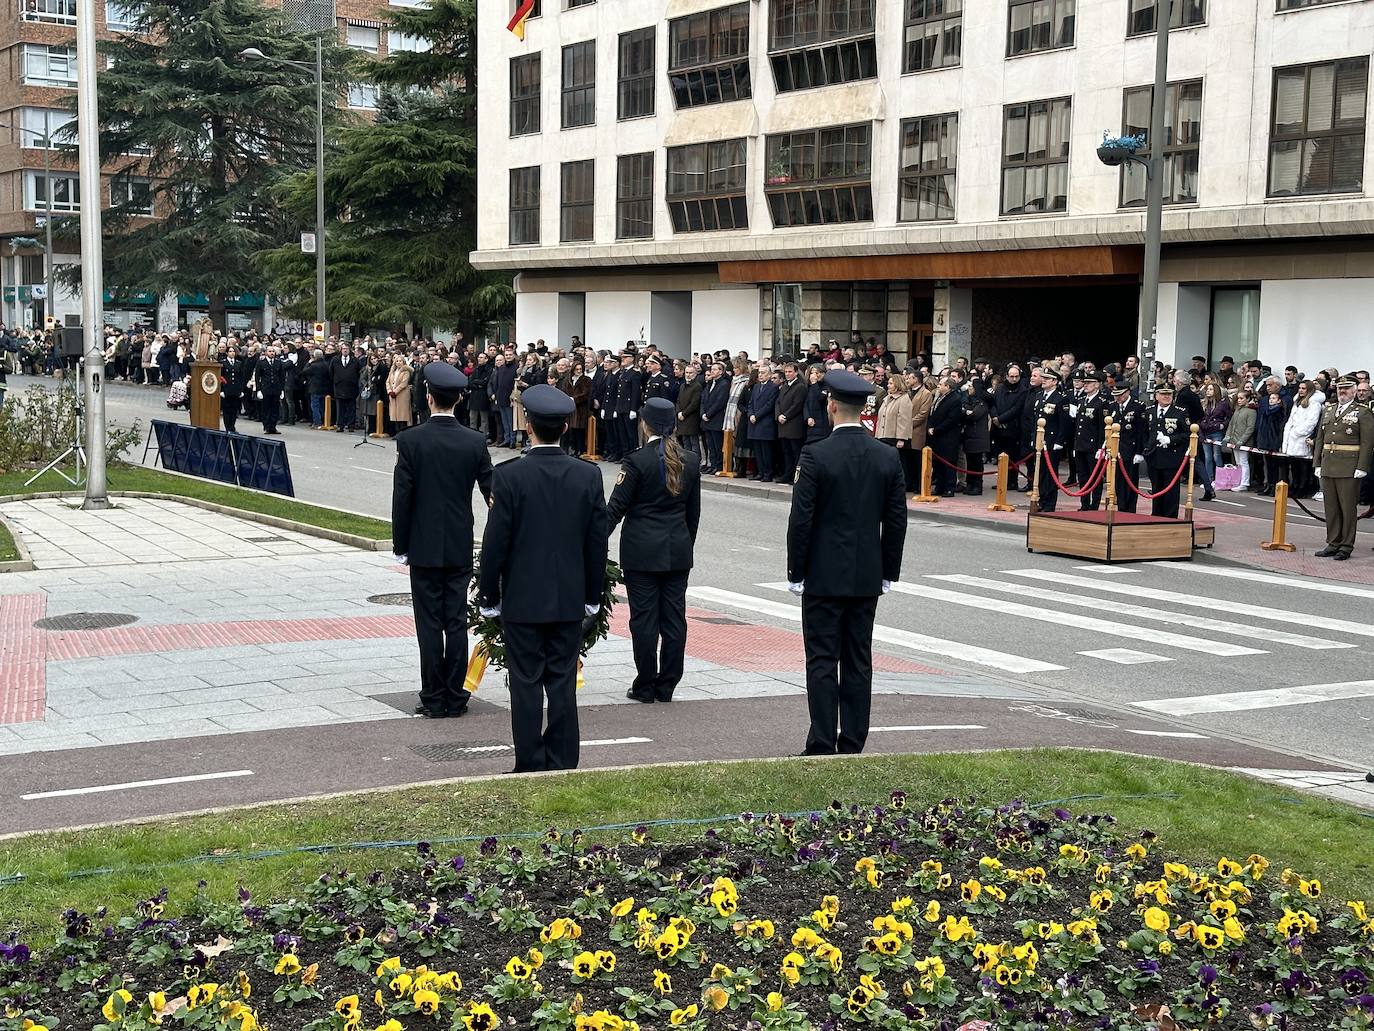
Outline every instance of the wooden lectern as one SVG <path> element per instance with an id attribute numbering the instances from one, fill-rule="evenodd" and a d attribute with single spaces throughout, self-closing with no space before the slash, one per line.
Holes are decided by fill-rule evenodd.
<path id="1" fill-rule="evenodd" d="M 191 380 L 188 391 L 190 404 L 191 424 L 196 427 L 219 430 L 221 426 L 221 399 L 220 388 L 221 364 L 212 360 L 195 360 L 191 367 Z"/>

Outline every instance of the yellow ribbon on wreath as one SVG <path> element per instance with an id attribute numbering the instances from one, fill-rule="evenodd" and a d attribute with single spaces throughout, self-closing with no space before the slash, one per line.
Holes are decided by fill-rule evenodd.
<path id="1" fill-rule="evenodd" d="M 470 658 L 465 676 L 464 685 L 465 690 L 472 694 L 476 693 L 487 669 L 489 657 L 485 642 L 479 642 L 474 649 Z"/>

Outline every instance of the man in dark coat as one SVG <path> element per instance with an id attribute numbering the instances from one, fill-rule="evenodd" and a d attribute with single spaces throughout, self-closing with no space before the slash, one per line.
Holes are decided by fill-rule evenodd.
<path id="1" fill-rule="evenodd" d="M 962 425 L 961 429 L 965 466 L 969 470 L 964 488 L 966 494 L 978 496 L 983 493 L 983 473 L 985 466 L 985 457 L 990 447 L 989 418 L 989 396 L 982 378 L 976 374 L 962 386 L 960 393 Z"/>
<path id="2" fill-rule="evenodd" d="M 1132 485 L 1138 489 L 1140 481 L 1140 470 L 1144 463 L 1145 437 L 1147 430 L 1144 404 L 1132 396 L 1130 381 L 1123 376 L 1113 387 L 1115 398 L 1108 406 L 1108 412 L 1119 429 L 1119 463 L 1114 471 L 1117 507 L 1119 511 L 1133 514 L 1137 511 L 1138 496 Z"/>
<path id="3" fill-rule="evenodd" d="M 1180 468 L 1188 459 L 1187 454 L 1190 435 L 1190 418 L 1186 410 L 1175 404 L 1175 390 L 1165 382 L 1156 386 L 1155 396 L 1156 404 L 1148 409 L 1144 456 L 1151 480 L 1151 492 L 1160 495 L 1152 500 L 1151 514 L 1174 519 L 1178 517 L 1181 482 L 1186 473 L 1179 475 Z"/>
<path id="4" fill-rule="evenodd" d="M 750 480 L 771 481 L 773 477 L 776 434 L 776 405 L 782 381 L 781 373 L 774 371 L 768 380 L 761 378 L 756 386 L 750 391 L 748 405 L 748 441 L 752 448 L 756 464 L 756 473 L 750 476 Z"/>
<path id="5" fill-rule="evenodd" d="M 468 379 L 460 371 L 438 362 L 429 377 L 431 420 L 397 436 L 392 508 L 393 550 L 409 568 L 420 665 L 421 685 L 416 713 L 427 718 L 457 717 L 465 714 L 470 696 L 463 686 L 468 662 L 467 609 L 473 550 L 472 492 L 475 485 L 491 504 L 492 464 L 482 435 L 458 423 L 453 412 Z"/>
<path id="6" fill-rule="evenodd" d="M 607 515 L 599 469 L 564 453 L 559 444 L 574 406 L 570 397 L 555 388 L 541 383 L 524 391 L 521 398 L 533 443 L 528 453 L 495 469 L 491 508 L 483 537 L 478 598 L 484 616 L 501 618 L 506 647 L 516 772 L 577 768 L 580 746 L 575 691 L 578 656 L 583 635 L 583 621 L 598 614 L 604 590 L 607 550 Z M 548 701 L 548 727 L 542 730 L 545 695 Z"/>
<path id="7" fill-rule="evenodd" d="M 722 470 L 725 414 L 730 392 L 730 380 L 725 375 L 723 363 L 712 361 L 707 369 L 701 397 L 701 431 L 705 449 L 703 472 L 714 473 Z"/>
<path id="8" fill-rule="evenodd" d="M 907 520 L 904 478 L 897 451 L 872 438 L 859 423 L 861 408 L 874 386 L 852 373 L 832 370 L 823 380 L 830 394 L 829 411 L 834 428 L 830 436 L 807 447 L 800 456 L 787 533 L 787 576 L 791 592 L 802 596 L 802 619 L 810 725 L 804 754 L 860 753 L 868 735 L 871 699 L 872 639 L 877 601 L 900 576 Z"/>
<path id="9" fill-rule="evenodd" d="M 1042 451 L 1036 458 L 1040 471 L 1038 510 L 1042 512 L 1054 512 L 1057 506 L 1058 492 L 1053 476 L 1060 457 L 1069 441 L 1072 428 L 1066 395 L 1058 389 L 1058 373 L 1046 367 L 1040 371 L 1042 391 L 1028 399 L 1027 406 L 1031 418 L 1033 447 L 1038 421 L 1043 418 L 1046 423 Z"/>
<path id="10" fill-rule="evenodd" d="M 634 365 L 635 359 L 634 353 L 624 352 L 621 357 L 620 368 L 615 379 L 615 403 L 612 416 L 617 457 L 622 457 L 635 449 L 638 413 L 643 401 L 644 376 Z"/>
<path id="11" fill-rule="evenodd" d="M 780 467 L 775 482 L 792 483 L 795 475 L 797 462 L 808 432 L 804 416 L 807 387 L 799 373 L 796 362 L 788 361 L 782 367 L 783 381 L 780 387 L 776 405 L 777 431 Z"/>
<path id="12" fill-rule="evenodd" d="M 361 363 L 353 354 L 351 344 L 343 343 L 337 356 L 332 365 L 332 394 L 339 409 L 335 416 L 337 432 L 347 433 L 354 427 L 357 400 L 359 395 Z"/>
<path id="13" fill-rule="evenodd" d="M 701 432 L 701 404 L 703 384 L 698 363 L 694 361 L 688 365 L 686 378 L 678 394 L 675 407 L 677 424 L 676 434 L 682 447 L 698 456 L 696 464 L 700 465 L 700 457 L 703 449 L 698 439 Z"/>
<path id="14" fill-rule="evenodd" d="M 280 413 L 282 392 L 284 387 L 285 371 L 276 346 L 272 343 L 258 360 L 254 368 L 253 375 L 264 435 L 279 435 L 277 424 Z"/>
<path id="15" fill-rule="evenodd" d="M 488 392 L 489 384 L 493 368 L 490 356 L 484 351 L 477 355 L 471 376 L 469 377 L 468 404 L 472 428 L 485 436 L 489 443 L 494 443 L 493 412 L 491 399 Z"/>
<path id="16" fill-rule="evenodd" d="M 1013 463 L 1024 457 L 1030 449 L 1019 447 L 1022 434 L 1022 416 L 1027 396 L 1027 384 L 1021 377 L 1021 366 L 1012 362 L 1006 370 L 1003 382 L 999 384 L 994 393 L 990 410 L 991 440 L 992 451 L 996 455 L 1005 452 Z M 1009 470 L 1008 489 L 1016 489 L 1019 466 L 1011 465 Z"/>
<path id="17" fill-rule="evenodd" d="M 1082 393 L 1076 404 L 1069 407 L 1073 425 L 1072 449 L 1074 466 L 1080 486 L 1085 488 L 1090 482 L 1106 445 L 1105 418 L 1109 410 L 1108 404 L 1101 392 L 1101 385 L 1105 378 L 1100 372 L 1087 372 L 1084 376 Z M 1096 487 L 1080 498 L 1080 511 L 1096 511 L 1100 509 L 1105 483 L 1105 474 L 1098 478 Z"/>

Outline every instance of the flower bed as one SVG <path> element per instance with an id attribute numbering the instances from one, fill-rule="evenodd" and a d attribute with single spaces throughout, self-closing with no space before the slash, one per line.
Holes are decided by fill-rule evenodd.
<path id="1" fill-rule="evenodd" d="M 441 855 L 423 844 L 391 873 L 337 871 L 283 901 L 256 900 L 244 892 L 233 906 L 195 897 L 182 917 L 168 918 L 166 892 L 142 902 L 133 916 L 67 912 L 65 934 L 49 949 L 12 941 L 0 946 L 0 1028 L 143 1029 L 156 1026 L 247 1031 L 406 1031 L 410 1029 L 630 1031 L 636 1028 L 813 1028 L 1026 1029 L 1262 1028 L 1355 1030 L 1374 1027 L 1374 923 L 1362 902 L 1327 903 L 1316 877 L 1273 871 L 1264 857 L 1226 858 L 1200 871 L 1171 860 L 1151 833 L 1122 834 L 1108 816 L 1042 815 L 1018 803 L 995 808 L 948 800 L 919 813 L 896 791 L 881 807 L 841 806 L 795 819 L 747 814 L 686 844 L 658 844 L 644 828 L 609 846 L 552 830 L 538 843 L 487 840 L 471 855 Z"/>

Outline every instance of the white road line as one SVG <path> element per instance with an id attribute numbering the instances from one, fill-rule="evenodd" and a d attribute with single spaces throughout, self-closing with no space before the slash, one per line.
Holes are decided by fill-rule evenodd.
<path id="1" fill-rule="evenodd" d="M 954 658 L 970 663 L 1012 673 L 1034 673 L 1060 670 L 1066 667 L 1020 656 L 879 625 L 874 626 L 874 640 L 924 653 Z M 688 590 L 688 595 L 706 602 L 753 613 L 764 614 L 799 623 L 801 619 L 801 606 L 766 600 L 747 595 L 709 587 L 693 587 Z M 758 584 L 762 588 L 786 590 L 786 584 Z"/>
<path id="2" fill-rule="evenodd" d="M 26 794 L 21 796 L 21 800 L 27 801 L 76 796 L 120 791 L 177 784 L 246 777 L 254 775 L 252 770 L 236 770 L 223 772 L 183 776 L 59 790 Z"/>
<path id="3" fill-rule="evenodd" d="M 1221 641 L 1216 641 L 1121 623 L 1099 618 L 1043 609 L 1000 599 L 980 597 L 928 586 L 924 582 L 918 586 L 900 583 L 891 585 L 894 591 L 934 601 L 939 601 L 1052 624 L 1061 627 L 1070 627 L 1203 653 L 1213 656 L 1234 656 L 1262 654 L 1261 650 Z M 1131 591 L 1134 585 L 1120 587 L 1124 591 Z"/>
<path id="4" fill-rule="evenodd" d="M 1161 731 L 1121 728 L 1127 733 L 1139 736 L 1188 739 L 1207 740 L 1207 736 L 1198 733 Z"/>
<path id="5" fill-rule="evenodd" d="M 652 743 L 652 739 L 641 737 L 624 737 L 626 738 L 585 740 L 580 743 L 582 747 Z M 513 744 L 495 744 L 493 745 L 467 746 L 455 750 L 463 753 L 472 754 L 486 754 L 513 750 Z"/>
<path id="6" fill-rule="evenodd" d="M 1219 498 L 1215 498 L 1211 503 L 1224 505 L 1232 507 L 1245 508 L 1246 506 L 1242 503 L 1223 500 Z"/>
<path id="7" fill-rule="evenodd" d="M 1004 571 L 1005 575 L 1019 576 L 1066 586 L 1080 586 L 1108 593 L 1127 595 L 1136 599 L 1148 599 L 1255 617 L 1262 620 L 1299 624 L 1305 627 L 1329 630 L 1365 637 L 1374 637 L 1374 626 L 1367 622 L 1357 622 L 1280 609 L 1264 605 L 1250 604 L 1168 590 L 1148 588 L 1134 584 L 1120 584 L 1039 569 L 1016 569 Z M 1172 567 L 1170 571 L 1188 567 L 1181 565 Z"/>
<path id="8" fill-rule="evenodd" d="M 1169 658 L 1135 650 L 1122 648 L 1110 648 L 1097 650 L 1081 651 L 1076 654 L 1119 664 L 1127 665 L 1174 661 Z"/>
<path id="9" fill-rule="evenodd" d="M 1304 590 L 1374 599 L 1374 589 L 1364 588 L 1346 584 L 1321 581 L 1294 576 L 1288 576 L 1238 569 L 1226 568 L 1210 565 L 1188 565 L 1178 564 L 1170 568 L 1212 575 Z"/>
<path id="10" fill-rule="evenodd" d="M 1090 608 L 1099 612 L 1107 610 L 1114 614 L 1204 630 L 1312 650 L 1342 649 L 1358 647 L 1352 644 L 1216 619 L 1191 613 L 1166 610 L 1068 593 L 1046 588 L 1035 588 L 1035 598 L 1066 605 Z M 1025 596 L 1028 587 L 1024 585 L 959 574 L 930 575 L 926 578 L 980 588 L 989 591 Z"/>
<path id="11" fill-rule="evenodd" d="M 1187 715 L 1204 713 L 1235 712 L 1374 696 L 1374 679 L 1352 682 L 1298 686 L 1266 690 L 1231 692 L 1197 696 L 1134 702 L 1134 706 L 1169 715 Z"/>
<path id="12" fill-rule="evenodd" d="M 1100 565 L 1088 564 L 1086 565 L 1075 565 L 1074 568 L 1095 572 L 1108 575 L 1130 574 L 1139 573 L 1138 569 L 1130 568 L 1117 565 Z"/>
<path id="13" fill-rule="evenodd" d="M 906 726 L 870 727 L 870 733 L 897 732 L 957 731 L 964 730 L 986 730 L 986 726 L 980 725 L 910 725 Z"/>

